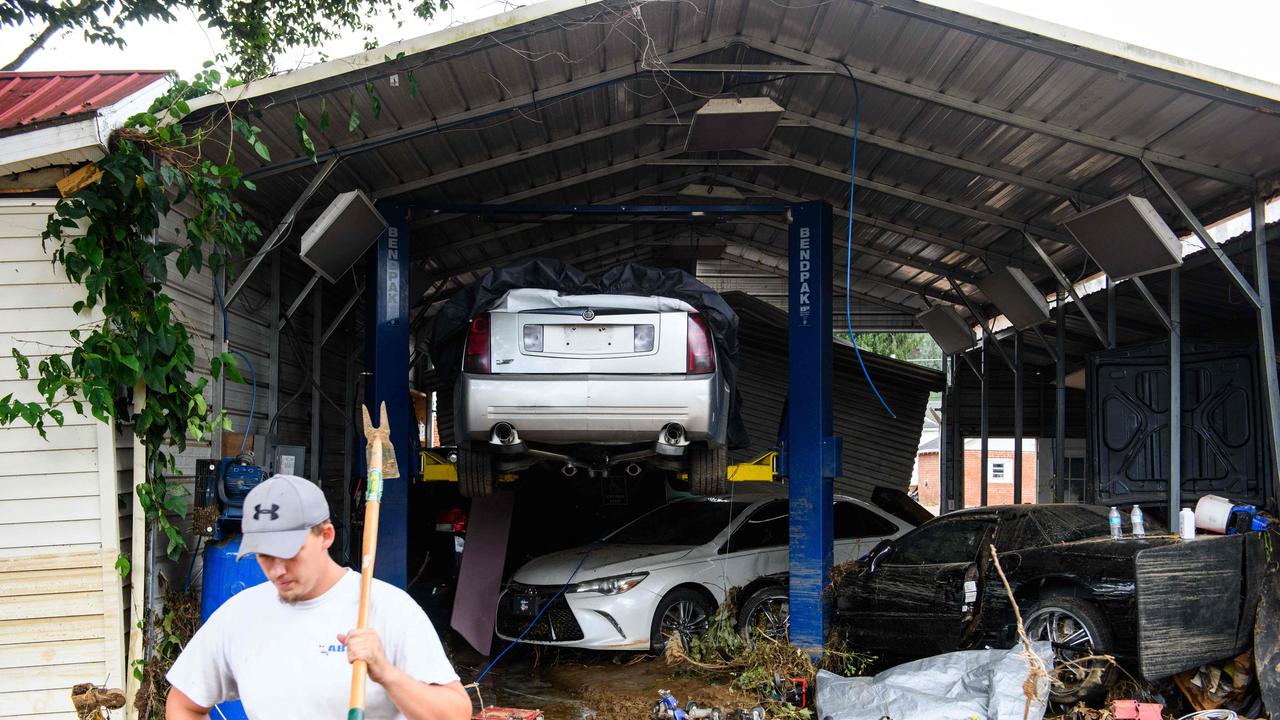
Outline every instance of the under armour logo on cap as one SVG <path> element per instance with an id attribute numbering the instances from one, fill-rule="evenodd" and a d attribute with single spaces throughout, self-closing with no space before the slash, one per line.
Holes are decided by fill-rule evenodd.
<path id="1" fill-rule="evenodd" d="M 272 504 L 269 509 L 263 511 L 261 504 L 255 505 L 254 519 L 257 520 L 263 514 L 269 514 L 271 520 L 278 520 L 279 516 L 278 512 L 279 508 L 279 504 Z"/>

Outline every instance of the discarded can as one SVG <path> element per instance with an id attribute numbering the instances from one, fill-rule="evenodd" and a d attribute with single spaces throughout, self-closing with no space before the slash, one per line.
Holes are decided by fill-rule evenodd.
<path id="1" fill-rule="evenodd" d="M 1116 506 L 1111 506 L 1109 516 L 1110 534 L 1112 539 L 1123 539 L 1122 517 Z"/>
<path id="2" fill-rule="evenodd" d="M 1135 504 L 1132 509 L 1130 516 L 1133 535 L 1137 538 L 1145 537 L 1145 527 L 1143 514 L 1139 505 Z"/>

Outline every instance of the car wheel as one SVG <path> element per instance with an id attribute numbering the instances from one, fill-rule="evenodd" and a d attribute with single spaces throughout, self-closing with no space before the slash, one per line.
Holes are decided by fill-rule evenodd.
<path id="1" fill-rule="evenodd" d="M 739 632 L 747 643 L 751 643 L 754 636 L 761 634 L 780 642 L 786 642 L 789 636 L 789 599 L 788 588 L 773 585 L 761 588 L 752 593 L 742 605 L 738 615 Z"/>
<path id="2" fill-rule="evenodd" d="M 496 491 L 496 477 L 493 467 L 493 456 L 486 452 L 463 448 L 459 448 L 456 469 L 459 485 L 459 492 L 465 497 L 473 498 L 490 496 Z"/>
<path id="3" fill-rule="evenodd" d="M 662 653 L 669 637 L 678 633 L 687 648 L 692 638 L 706 631 L 715 609 L 705 596 L 698 592 L 687 588 L 679 588 L 667 594 L 658 605 L 651 628 L 651 650 Z"/>
<path id="4" fill-rule="evenodd" d="M 728 492 L 727 467 L 727 449 L 723 446 L 712 446 L 707 443 L 696 443 L 689 446 L 689 475 L 692 491 L 695 495 L 704 496 L 722 495 Z"/>
<path id="5" fill-rule="evenodd" d="M 1088 699 L 1106 689 L 1112 676 L 1110 664 L 1107 660 L 1080 660 L 1088 657 L 1108 654 L 1113 648 L 1112 633 L 1100 609 L 1089 601 L 1069 595 L 1053 595 L 1037 601 L 1025 615 L 1024 626 L 1031 641 L 1048 641 L 1052 643 L 1055 669 L 1049 698 L 1055 703 L 1072 704 Z"/>

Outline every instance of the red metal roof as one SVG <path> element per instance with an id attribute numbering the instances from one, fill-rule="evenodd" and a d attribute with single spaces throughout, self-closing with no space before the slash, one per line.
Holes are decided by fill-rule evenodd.
<path id="1" fill-rule="evenodd" d="M 81 114 L 94 112 L 118 102 L 166 76 L 166 71 L 120 70 L 122 71 L 0 72 L 0 131 L 43 122 L 59 120 Z"/>

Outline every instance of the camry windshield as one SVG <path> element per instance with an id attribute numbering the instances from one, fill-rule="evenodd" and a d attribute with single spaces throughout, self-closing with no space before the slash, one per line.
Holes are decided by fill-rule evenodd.
<path id="1" fill-rule="evenodd" d="M 646 513 L 604 539 L 607 543 L 639 545 L 701 545 L 711 541 L 739 514 L 751 504 L 750 502 L 724 500 L 713 498 L 701 498 L 673 502 Z"/>

